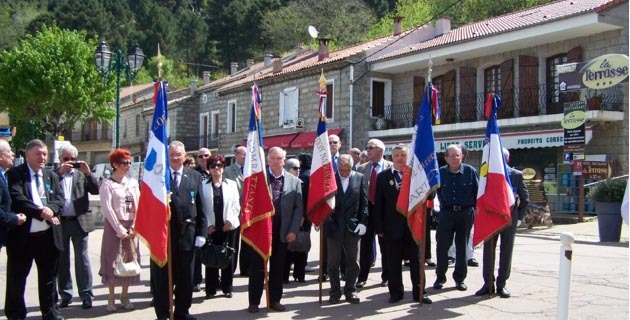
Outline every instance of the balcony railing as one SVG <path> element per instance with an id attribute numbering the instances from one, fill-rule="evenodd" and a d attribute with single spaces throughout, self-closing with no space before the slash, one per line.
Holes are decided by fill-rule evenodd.
<path id="1" fill-rule="evenodd" d="M 194 144 L 198 145 L 198 149 L 203 147 L 211 149 L 217 149 L 219 146 L 219 136 L 208 135 L 206 136 L 199 136 L 197 137 L 197 141 L 193 142 L 194 141 L 190 141 L 190 145 L 196 145 Z M 188 147 L 189 143 L 184 142 Z"/>
<path id="2" fill-rule="evenodd" d="M 557 114 L 563 112 L 563 102 L 586 100 L 588 110 L 602 110 L 621 111 L 624 98 L 624 94 L 621 85 L 601 90 L 589 89 L 573 92 L 559 93 L 553 88 L 548 88 L 545 84 L 537 87 L 508 90 L 502 90 L 500 94 L 503 104 L 498 113 L 498 119 Z M 441 124 L 464 123 L 484 120 L 484 104 L 486 95 L 483 91 L 472 95 L 462 95 L 449 98 L 441 97 Z M 413 127 L 419 109 L 420 101 L 385 106 L 384 111 L 388 129 Z"/>

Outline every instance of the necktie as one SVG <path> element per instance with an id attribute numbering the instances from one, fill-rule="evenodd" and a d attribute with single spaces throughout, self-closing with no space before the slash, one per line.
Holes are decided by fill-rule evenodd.
<path id="1" fill-rule="evenodd" d="M 241 175 L 243 175 L 243 169 L 244 169 L 242 165 L 240 168 Z"/>
<path id="2" fill-rule="evenodd" d="M 337 156 L 333 156 L 333 162 L 332 160 L 333 168 L 333 169 L 335 173 L 338 171 L 337 162 Z"/>
<path id="3" fill-rule="evenodd" d="M 173 172 L 172 177 L 171 185 L 171 189 L 173 189 L 177 190 L 178 188 L 178 176 L 179 172 Z"/>
<path id="4" fill-rule="evenodd" d="M 377 167 L 378 163 L 373 163 L 370 177 L 369 186 L 369 202 L 373 204 L 375 203 L 376 186 L 377 176 Z"/>
<path id="5" fill-rule="evenodd" d="M 277 178 L 273 178 L 272 176 L 272 184 L 271 182 L 272 188 L 272 193 L 273 201 L 275 202 L 280 196 L 283 184 L 282 177 Z"/>
<path id="6" fill-rule="evenodd" d="M 36 185 L 40 199 L 41 197 L 42 199 L 45 195 L 45 191 L 42 184 L 39 179 L 40 175 L 36 173 L 37 174 L 34 174 Z"/>
<path id="7" fill-rule="evenodd" d="M 394 176 L 396 184 L 396 187 L 399 191 L 402 180 L 401 177 L 401 172 L 397 170 L 394 170 Z"/>

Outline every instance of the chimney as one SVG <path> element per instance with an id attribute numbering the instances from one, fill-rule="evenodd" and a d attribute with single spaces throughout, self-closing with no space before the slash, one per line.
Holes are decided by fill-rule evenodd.
<path id="1" fill-rule="evenodd" d="M 302 53 L 303 52 L 303 48 L 298 44 L 297 46 L 296 44 L 295 51 L 296 55 L 298 55 Z"/>
<path id="2" fill-rule="evenodd" d="M 268 67 L 272 65 L 272 61 L 273 55 L 272 56 L 271 52 L 267 51 L 264 55 L 264 66 L 267 67 Z"/>
<path id="3" fill-rule="evenodd" d="M 191 96 L 194 95 L 197 89 L 197 81 L 196 79 L 192 79 L 190 83 L 190 94 Z"/>
<path id="4" fill-rule="evenodd" d="M 238 69 L 238 62 L 232 62 L 230 66 L 231 66 L 231 67 L 230 75 L 234 75 L 233 74 L 237 73 Z"/>
<path id="5" fill-rule="evenodd" d="M 393 36 L 397 36 L 401 34 L 402 32 L 402 23 L 403 17 L 401 16 L 394 16 L 393 19 Z"/>
<path id="6" fill-rule="evenodd" d="M 277 73 L 282 72 L 283 68 L 283 63 L 281 58 L 280 57 L 276 57 L 273 61 L 272 71 L 274 74 Z"/>
<path id="7" fill-rule="evenodd" d="M 319 40 L 318 62 L 327 59 L 329 56 L 329 50 L 328 43 L 329 43 L 331 39 L 329 38 L 319 38 Z"/>
<path id="8" fill-rule="evenodd" d="M 451 30 L 451 22 L 450 18 L 446 17 L 441 17 L 436 20 L 435 25 L 434 36 L 436 37 L 450 32 Z"/>
<path id="9" fill-rule="evenodd" d="M 254 64 L 254 59 L 248 59 L 246 60 L 247 68 L 248 68 L 252 67 Z"/>
<path id="10" fill-rule="evenodd" d="M 211 72 L 209 71 L 204 71 L 203 74 L 203 80 L 202 85 L 208 84 L 210 81 Z"/>

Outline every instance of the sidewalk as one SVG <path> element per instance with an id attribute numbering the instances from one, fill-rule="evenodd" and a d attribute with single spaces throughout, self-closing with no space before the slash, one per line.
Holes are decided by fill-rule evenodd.
<path id="1" fill-rule="evenodd" d="M 598 243 L 597 220 L 569 225 L 556 225 L 550 228 L 536 227 L 530 230 L 519 229 L 515 245 L 511 277 L 507 284 L 513 296 L 509 299 L 475 297 L 474 292 L 482 286 L 481 267 L 468 269 L 467 283 L 470 288 L 465 292 L 456 291 L 451 277 L 452 269 L 448 272 L 448 281 L 443 290 L 434 290 L 432 286 L 435 276 L 433 267 L 426 270 L 428 292 L 433 301 L 432 305 L 420 305 L 411 301 L 408 271 L 405 267 L 406 292 L 404 301 L 393 304 L 387 302 L 389 296 L 386 288 L 380 287 L 380 258 L 370 274 L 367 286 L 358 293 L 362 301 L 357 306 L 344 303 L 333 306 L 327 305 L 329 283 L 323 283 L 323 305 L 318 304 L 318 286 L 316 273 L 307 273 L 307 282 L 302 284 L 293 283 L 286 285 L 282 302 L 288 309 L 284 312 L 266 312 L 262 303 L 261 312 L 254 315 L 247 313 L 247 278 L 235 277 L 233 299 L 221 297 L 204 301 L 204 292 L 195 293 L 190 313 L 199 319 L 255 319 L 262 318 L 285 319 L 419 319 L 540 319 L 555 319 L 560 247 L 559 234 L 565 231 L 573 232 L 577 241 L 573 248 L 573 256 L 570 319 L 629 319 L 628 229 L 624 224 L 621 243 Z M 68 319 L 132 319 L 136 320 L 155 319 L 154 308 L 150 307 L 148 253 L 145 247 L 141 246 L 143 272 L 141 276 L 142 284 L 130 288 L 131 301 L 137 306 L 135 311 L 119 311 L 111 314 L 106 312 L 107 288 L 100 284 L 98 273 L 102 229 L 90 233 L 90 254 L 94 279 L 94 307 L 89 310 L 81 309 L 78 297 L 61 313 Z M 26 301 L 29 313 L 27 319 L 41 319 L 38 306 L 36 270 L 33 266 L 27 285 Z M 6 254 L 3 249 L 0 258 L 0 306 L 4 307 L 6 275 Z M 309 266 L 318 267 L 319 232 L 312 232 L 313 247 L 309 255 Z M 477 249 L 476 258 L 482 260 L 482 250 Z M 432 253 L 436 254 L 434 241 Z"/>

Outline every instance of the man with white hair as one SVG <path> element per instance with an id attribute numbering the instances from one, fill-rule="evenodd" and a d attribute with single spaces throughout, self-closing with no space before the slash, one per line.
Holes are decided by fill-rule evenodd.
<path id="1" fill-rule="evenodd" d="M 362 288 L 366 283 L 372 263 L 372 256 L 374 249 L 374 241 L 375 237 L 374 224 L 375 224 L 374 215 L 376 195 L 376 187 L 377 175 L 384 170 L 389 170 L 393 163 L 383 159 L 385 147 L 383 142 L 378 139 L 370 139 L 367 144 L 366 149 L 369 161 L 363 164 L 358 171 L 364 175 L 368 181 L 368 216 L 367 231 L 362 237 L 360 245 L 360 270 L 357 281 L 357 288 Z M 386 253 L 384 249 L 384 244 L 382 238 L 378 237 L 381 254 L 382 269 L 381 278 L 381 286 L 387 286 L 387 267 L 385 257 Z"/>
<path id="2" fill-rule="evenodd" d="M 75 273 L 78 292 L 82 302 L 82 309 L 91 309 L 93 296 L 92 287 L 92 275 L 88 250 L 88 234 L 95 229 L 94 218 L 89 209 L 89 194 L 99 195 L 99 183 L 91 173 L 88 162 L 77 160 L 78 150 L 71 144 L 65 144 L 59 150 L 59 156 L 60 166 L 56 172 L 59 176 L 60 183 L 64 191 L 65 201 L 63 210 L 60 217 L 63 235 L 63 242 L 65 250 L 61 252 L 59 260 L 58 292 L 61 297 L 59 308 L 66 308 L 71 302 L 73 294 L 72 279 L 70 271 L 70 240 L 74 249 Z"/>
<path id="3" fill-rule="evenodd" d="M 21 225 L 26 221 L 26 217 L 23 213 L 16 214 L 11 211 L 11 201 L 7 181 L 5 175 L 6 171 L 12 167 L 15 156 L 8 142 L 4 139 L 0 139 L 0 250 L 7 240 L 7 233 L 10 228 Z"/>

